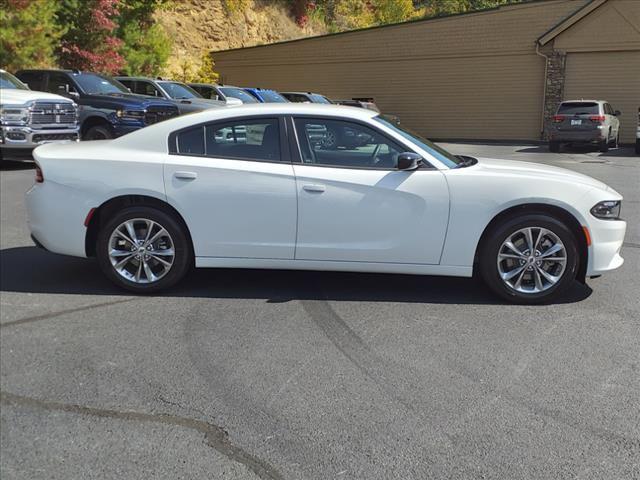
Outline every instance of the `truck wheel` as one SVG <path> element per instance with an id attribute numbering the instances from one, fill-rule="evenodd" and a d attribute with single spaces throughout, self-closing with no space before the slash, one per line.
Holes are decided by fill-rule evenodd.
<path id="1" fill-rule="evenodd" d="M 83 136 L 83 140 L 103 140 L 115 138 L 109 128 L 105 126 L 98 125 L 90 128 Z"/>
<path id="2" fill-rule="evenodd" d="M 556 153 L 560 152 L 561 145 L 560 142 L 556 141 L 550 141 L 548 146 L 550 152 Z"/>
<path id="3" fill-rule="evenodd" d="M 637 139 L 635 145 L 635 153 L 639 155 L 640 155 L 640 139 Z"/>

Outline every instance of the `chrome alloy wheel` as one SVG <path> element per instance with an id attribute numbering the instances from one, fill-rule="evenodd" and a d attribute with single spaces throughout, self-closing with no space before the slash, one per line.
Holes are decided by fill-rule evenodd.
<path id="1" fill-rule="evenodd" d="M 503 243 L 498 251 L 497 262 L 498 272 L 501 278 L 509 288 L 521 293 L 532 294 L 543 292 L 549 289 L 559 282 L 565 270 L 567 262 L 567 254 L 565 246 L 559 237 L 551 231 L 541 227 L 527 227 L 512 233 Z"/>
<path id="2" fill-rule="evenodd" d="M 142 218 L 136 218 L 127 220 L 114 229 L 109 239 L 108 246 L 110 263 L 118 274 L 129 281 L 141 284 L 147 284 L 155 282 L 161 279 L 170 271 L 175 259 L 174 243 L 168 231 L 160 224 L 151 220 Z"/>

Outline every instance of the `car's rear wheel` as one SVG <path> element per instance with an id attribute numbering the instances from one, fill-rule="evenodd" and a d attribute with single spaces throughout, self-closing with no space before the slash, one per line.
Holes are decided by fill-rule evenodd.
<path id="1" fill-rule="evenodd" d="M 495 293 L 512 302 L 532 304 L 549 302 L 558 297 L 569 288 L 576 278 L 579 262 L 577 243 L 574 235 L 565 224 L 555 218 L 545 214 L 528 214 L 503 221 L 490 231 L 480 252 L 480 273 L 487 284 Z"/>
<path id="2" fill-rule="evenodd" d="M 600 142 L 599 149 L 600 152 L 605 153 L 609 151 L 609 141 L 607 140 L 602 140 L 604 141 Z"/>
<path id="3" fill-rule="evenodd" d="M 108 127 L 100 125 L 96 125 L 88 129 L 86 133 L 83 136 L 83 140 L 102 140 L 111 139 L 114 137 L 111 131 Z"/>
<path id="4" fill-rule="evenodd" d="M 142 206 L 126 208 L 107 221 L 98 234 L 96 253 L 99 264 L 106 276 L 120 287 L 139 293 L 149 293 L 170 287 L 182 279 L 192 263 L 193 257 L 188 239 L 181 224 L 172 216 L 156 208 Z"/>
<path id="5" fill-rule="evenodd" d="M 556 141 L 550 141 L 549 144 L 549 151 L 555 153 L 556 153 L 560 152 L 561 146 L 560 142 Z"/>

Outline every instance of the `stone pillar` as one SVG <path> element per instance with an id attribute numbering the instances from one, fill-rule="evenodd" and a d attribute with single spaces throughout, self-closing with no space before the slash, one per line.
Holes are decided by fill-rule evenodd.
<path id="1" fill-rule="evenodd" d="M 546 87 L 544 103 L 544 122 L 543 139 L 548 140 L 548 130 L 549 126 L 552 122 L 552 118 L 556 111 L 559 104 L 564 98 L 564 90 L 566 54 L 559 52 L 554 52 L 548 56 L 547 65 Z"/>

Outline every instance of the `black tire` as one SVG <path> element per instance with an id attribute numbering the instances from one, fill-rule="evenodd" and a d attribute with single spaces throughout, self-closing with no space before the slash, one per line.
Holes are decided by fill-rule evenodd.
<path id="1" fill-rule="evenodd" d="M 602 140 L 604 141 L 600 142 L 599 149 L 599 151 L 603 153 L 607 153 L 609 150 L 609 142 L 606 140 Z"/>
<path id="2" fill-rule="evenodd" d="M 577 241 L 574 235 L 564 223 L 549 215 L 542 213 L 538 214 L 527 214 L 507 219 L 493 227 L 487 234 L 480 249 L 479 270 L 482 279 L 493 292 L 510 302 L 524 304 L 536 304 L 549 303 L 563 294 L 574 282 L 578 271 L 580 260 L 578 252 Z M 509 286 L 500 276 L 498 268 L 498 254 L 503 244 L 512 234 L 530 226 L 535 229 L 544 228 L 554 233 L 563 242 L 566 253 L 566 262 L 564 271 L 557 282 L 546 290 L 538 293 L 522 293 Z"/>
<path id="3" fill-rule="evenodd" d="M 555 153 L 559 153 L 561 149 L 561 145 L 560 142 L 556 141 L 550 141 L 548 147 L 550 152 Z"/>
<path id="4" fill-rule="evenodd" d="M 614 149 L 617 149 L 619 146 L 619 132 L 610 144 L 610 147 Z"/>
<path id="5" fill-rule="evenodd" d="M 157 208 L 144 206 L 127 207 L 116 214 L 102 225 L 97 237 L 96 252 L 97 260 L 102 271 L 110 280 L 120 287 L 136 293 L 150 293 L 169 288 L 181 280 L 193 264 L 193 254 L 191 245 L 184 227 L 175 217 Z M 148 219 L 162 227 L 169 233 L 173 246 L 174 253 L 172 265 L 162 277 L 155 281 L 148 283 L 138 283 L 129 280 L 118 273 L 112 264 L 109 252 L 111 247 L 109 243 L 112 234 L 116 228 L 131 219 Z"/>
<path id="6" fill-rule="evenodd" d="M 86 133 L 83 136 L 83 140 L 87 141 L 88 140 L 103 140 L 115 138 L 112 132 L 107 126 L 97 125 L 88 129 Z"/>
<path id="7" fill-rule="evenodd" d="M 640 155 L 640 139 L 637 139 L 635 145 L 635 153 L 639 155 Z"/>

